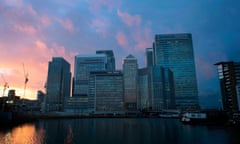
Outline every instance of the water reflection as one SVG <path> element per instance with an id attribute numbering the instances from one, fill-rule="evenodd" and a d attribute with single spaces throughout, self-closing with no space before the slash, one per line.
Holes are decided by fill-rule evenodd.
<path id="1" fill-rule="evenodd" d="M 0 129 L 0 143 L 7 144 L 41 144 L 45 143 L 54 144 L 59 144 L 66 143 L 64 144 L 79 143 L 88 143 L 95 144 L 93 143 L 102 144 L 100 143 L 109 144 L 121 144 L 126 143 L 133 144 L 164 143 L 192 143 L 196 144 L 217 143 L 221 144 L 234 143 L 240 143 L 240 139 L 238 139 L 239 134 L 240 130 L 238 129 L 223 127 L 217 127 L 195 126 L 185 125 L 181 124 L 178 120 L 172 119 L 67 119 L 61 120 L 47 120 L 39 121 L 35 123 L 31 124 L 26 124 L 22 125 L 9 129 Z"/>
<path id="2" fill-rule="evenodd" d="M 72 143 L 73 137 L 74 136 L 73 133 L 71 125 L 69 125 L 68 129 L 68 133 L 66 138 L 64 142 L 65 144 L 69 144 Z"/>
<path id="3" fill-rule="evenodd" d="M 3 132 L 0 132 L 0 143 L 13 144 L 21 144 L 40 143 L 44 143 L 44 139 L 43 141 L 44 136 L 44 132 L 43 128 L 37 130 L 36 128 L 35 130 L 35 125 L 33 124 L 24 124 L 7 130 Z"/>

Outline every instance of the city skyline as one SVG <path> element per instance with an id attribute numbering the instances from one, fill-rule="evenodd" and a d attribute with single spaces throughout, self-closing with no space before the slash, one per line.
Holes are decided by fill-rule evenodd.
<path id="1" fill-rule="evenodd" d="M 198 86 L 200 102 L 204 102 L 204 104 L 217 105 L 220 94 L 217 72 L 214 65 L 218 61 L 239 61 L 239 34 L 238 34 L 240 22 L 238 18 L 240 14 L 240 6 L 238 1 L 209 1 L 205 0 L 201 1 L 191 1 L 189 0 L 169 2 L 165 0 L 161 1 L 154 0 L 150 1 L 114 1 L 110 0 L 102 1 L 75 1 L 70 3 L 67 1 L 52 1 L 50 2 L 14 0 L 15 1 L 4 0 L 0 2 L 0 34 L 1 38 L 0 43 L 0 72 L 8 83 L 11 89 L 16 89 L 19 95 L 23 95 L 24 81 L 24 74 L 22 68 L 24 62 L 26 71 L 29 75 L 29 79 L 26 90 L 26 98 L 35 98 L 38 89 L 44 90 L 44 86 L 47 76 L 47 63 L 54 57 L 61 56 L 71 63 L 71 71 L 73 74 L 74 56 L 81 54 L 93 53 L 98 50 L 112 49 L 115 54 L 116 60 L 116 68 L 121 69 L 122 65 L 121 61 L 129 54 L 133 54 L 138 60 L 139 67 L 142 68 L 146 66 L 145 61 L 145 49 L 152 46 L 155 34 L 184 33 L 192 33 L 194 51 Z M 1 78 L 0 85 L 5 84 Z M 4 86 L 0 86 L 1 93 Z"/>

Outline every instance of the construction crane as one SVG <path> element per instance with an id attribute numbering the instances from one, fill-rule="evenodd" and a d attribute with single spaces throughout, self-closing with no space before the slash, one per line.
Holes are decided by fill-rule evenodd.
<path id="1" fill-rule="evenodd" d="M 3 88 L 3 92 L 2 97 L 4 97 L 5 92 L 8 87 L 9 89 L 9 86 L 7 82 L 6 82 L 4 77 L 2 73 L 1 76 L 4 83 Z"/>
<path id="2" fill-rule="evenodd" d="M 28 73 L 26 73 L 24 65 L 24 63 L 21 65 L 23 65 L 24 79 L 24 93 L 23 97 L 25 98 L 25 94 L 27 83 L 29 79 L 28 78 Z"/>

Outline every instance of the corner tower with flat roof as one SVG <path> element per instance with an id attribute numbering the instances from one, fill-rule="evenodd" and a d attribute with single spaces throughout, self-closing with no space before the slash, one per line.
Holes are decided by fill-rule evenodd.
<path id="1" fill-rule="evenodd" d="M 64 58 L 60 57 L 54 57 L 53 56 L 52 61 L 49 62 L 48 67 L 48 72 L 46 88 L 46 92 L 45 109 L 47 111 L 64 111 L 65 99 L 70 96 L 70 90 L 71 78 L 70 65 Z"/>
<path id="2" fill-rule="evenodd" d="M 155 36 L 155 40 L 153 44 L 154 64 L 171 70 L 173 72 L 174 78 L 175 97 L 176 103 L 176 107 L 179 109 L 194 109 L 199 108 L 198 97 L 198 93 L 196 75 L 194 56 L 192 40 L 192 35 L 188 33 L 185 33 L 181 34 L 159 34 Z"/>

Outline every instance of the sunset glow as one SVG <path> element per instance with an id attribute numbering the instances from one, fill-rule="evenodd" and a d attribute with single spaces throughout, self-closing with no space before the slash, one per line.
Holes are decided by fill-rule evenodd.
<path id="1" fill-rule="evenodd" d="M 24 79 L 23 62 L 29 79 L 26 90 L 25 98 L 35 99 L 37 90 L 44 90 L 44 86 L 47 78 L 48 63 L 52 58 L 57 56 L 64 57 L 71 65 L 71 70 L 73 75 L 74 56 L 81 54 L 88 54 L 95 53 L 96 50 L 107 49 L 113 50 L 116 58 L 116 65 L 118 70 L 122 68 L 121 62 L 123 58 L 130 54 L 137 56 L 139 67 L 145 67 L 145 48 L 151 47 L 155 34 L 178 33 L 192 33 L 197 74 L 199 93 L 202 98 L 214 95 L 215 101 L 219 95 L 219 88 L 216 71 L 213 64 L 219 61 L 223 61 L 230 60 L 239 61 L 240 45 L 238 32 L 240 23 L 238 16 L 239 16 L 240 10 L 235 3 L 214 0 L 210 1 L 206 0 L 195 2 L 189 0 L 177 1 L 170 3 L 166 0 L 156 1 L 141 1 L 133 0 L 129 1 L 97 0 L 75 0 L 70 2 L 66 0 L 56 1 L 49 1 L 43 2 L 38 0 L 34 1 L 16 0 L 0 0 L 0 74 L 4 76 L 0 81 L 0 92 L 3 92 L 3 86 L 6 81 L 9 85 L 8 89 L 16 89 L 17 95 L 23 95 L 24 87 Z"/>

